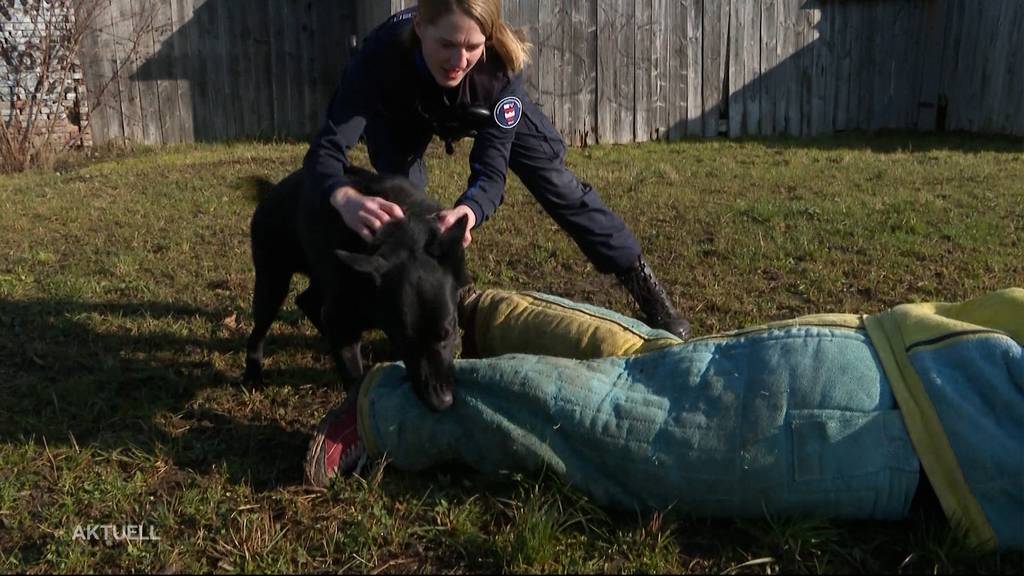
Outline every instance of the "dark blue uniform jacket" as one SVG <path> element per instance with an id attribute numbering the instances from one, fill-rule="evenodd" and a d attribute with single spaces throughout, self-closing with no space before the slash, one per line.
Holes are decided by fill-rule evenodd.
<path id="1" fill-rule="evenodd" d="M 422 169 L 422 154 L 434 135 L 450 141 L 469 135 L 476 135 L 470 155 L 470 176 L 466 190 L 457 201 L 473 210 L 478 226 L 495 211 L 503 197 L 510 153 L 516 126 L 525 113 L 523 106 L 530 105 L 519 75 L 510 75 L 500 57 L 492 50 L 471 69 L 457 88 L 446 90 L 437 85 L 423 60 L 418 38 L 412 29 L 415 8 L 394 15 L 367 36 L 360 49 L 347 66 L 330 104 L 324 124 L 312 143 L 304 162 L 307 184 L 326 195 L 346 183 L 345 169 L 351 163 L 346 151 L 365 133 L 372 163 L 378 171 L 408 175 L 422 188 L 427 184 Z"/>

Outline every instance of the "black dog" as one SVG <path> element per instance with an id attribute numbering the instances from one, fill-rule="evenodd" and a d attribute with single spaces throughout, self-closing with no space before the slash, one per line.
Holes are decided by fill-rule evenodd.
<path id="1" fill-rule="evenodd" d="M 361 334 L 368 329 L 382 329 L 395 352 L 404 362 L 417 395 L 434 410 L 445 410 L 452 402 L 454 348 L 458 340 L 457 311 L 458 290 L 469 283 L 461 241 L 468 221 L 463 218 L 442 234 L 433 215 L 442 209 L 404 178 L 378 175 L 354 168 L 347 172 L 351 185 L 365 195 L 378 196 L 400 205 L 406 218 L 387 222 L 369 244 L 346 226 L 326 196 L 307 190 L 300 169 L 275 186 L 264 180 L 261 185 L 268 188 L 251 221 L 251 238 L 255 275 L 253 303 L 254 326 L 248 341 L 244 383 L 262 385 L 263 341 L 288 292 L 292 276 L 298 271 L 310 277 L 309 288 L 296 297 L 296 304 L 327 339 L 330 352 L 348 389 L 364 374 L 359 350 Z"/>

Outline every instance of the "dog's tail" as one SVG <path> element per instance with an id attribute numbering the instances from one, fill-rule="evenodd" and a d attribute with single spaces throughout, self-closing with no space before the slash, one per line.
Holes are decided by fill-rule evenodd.
<path id="1" fill-rule="evenodd" d="M 270 193 L 277 184 L 262 176 L 249 175 L 240 179 L 239 184 L 239 188 L 245 191 L 254 202 L 259 203 L 263 201 Z"/>

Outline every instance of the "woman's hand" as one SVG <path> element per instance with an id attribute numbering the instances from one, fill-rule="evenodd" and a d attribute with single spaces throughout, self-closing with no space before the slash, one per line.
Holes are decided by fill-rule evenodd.
<path id="1" fill-rule="evenodd" d="M 441 231 L 443 233 L 461 218 L 466 217 L 468 218 L 465 234 L 462 241 L 463 248 L 468 247 L 472 240 L 471 231 L 477 221 L 474 212 L 468 207 L 464 205 L 459 205 L 451 209 L 444 210 L 438 213 L 437 216 Z"/>
<path id="2" fill-rule="evenodd" d="M 370 242 L 383 225 L 393 219 L 401 219 L 405 217 L 401 208 L 396 204 L 378 197 L 363 195 L 351 186 L 342 186 L 333 192 L 330 199 L 330 203 L 341 215 L 343 220 L 348 227 L 360 235 L 365 242 Z"/>

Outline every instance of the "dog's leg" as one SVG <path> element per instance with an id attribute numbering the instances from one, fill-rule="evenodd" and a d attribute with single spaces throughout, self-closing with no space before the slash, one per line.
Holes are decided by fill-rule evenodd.
<path id="1" fill-rule="evenodd" d="M 361 355 L 361 342 L 359 336 L 355 336 L 354 342 L 351 336 L 332 343 L 329 340 L 330 353 L 337 369 L 344 389 L 349 392 L 360 383 L 364 374 L 364 370 Z"/>
<path id="2" fill-rule="evenodd" d="M 262 264 L 259 253 L 253 255 L 257 264 L 252 309 L 253 309 L 254 325 L 247 344 L 246 364 L 242 384 L 249 386 L 263 386 L 262 370 L 263 346 L 266 335 L 288 293 L 292 273 Z"/>
<path id="3" fill-rule="evenodd" d="M 343 366 L 342 375 L 344 385 L 347 393 L 360 382 L 364 373 L 361 355 L 361 343 L 358 339 L 357 341 L 349 345 L 342 347 L 340 351 L 340 358 Z"/>
<path id="4" fill-rule="evenodd" d="M 324 328 L 329 350 L 346 391 L 351 389 L 361 381 L 363 374 L 363 369 L 360 344 L 362 329 L 352 324 L 351 318 L 346 317 L 341 306 L 337 305 L 336 301 L 330 301 L 322 307 L 322 324 Z"/>
<path id="5" fill-rule="evenodd" d="M 321 335 L 325 335 L 323 327 L 322 315 L 323 301 L 322 294 L 316 282 L 311 280 L 308 288 L 295 298 L 295 302 L 298 308 L 303 311 L 308 320 L 317 328 Z"/>

